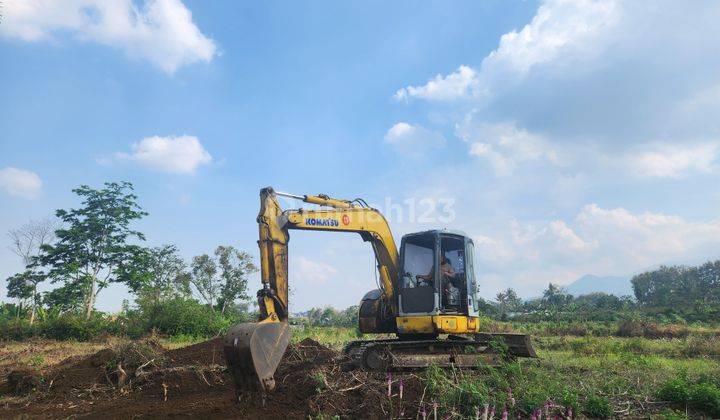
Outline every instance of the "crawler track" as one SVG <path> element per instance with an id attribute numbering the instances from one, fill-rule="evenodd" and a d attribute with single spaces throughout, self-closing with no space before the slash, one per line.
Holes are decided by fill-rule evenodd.
<path id="1" fill-rule="evenodd" d="M 343 353 L 350 358 L 352 365 L 356 368 L 379 371 L 406 370 L 421 369 L 433 364 L 443 367 L 454 366 L 464 368 L 474 368 L 484 365 L 496 365 L 505 357 L 536 357 L 535 352 L 530 343 L 528 336 L 520 334 L 479 334 L 472 338 L 451 336 L 446 339 L 403 340 L 397 339 L 371 340 L 360 340 L 349 343 L 344 349 Z M 491 343 L 498 339 L 505 344 L 499 349 Z"/>

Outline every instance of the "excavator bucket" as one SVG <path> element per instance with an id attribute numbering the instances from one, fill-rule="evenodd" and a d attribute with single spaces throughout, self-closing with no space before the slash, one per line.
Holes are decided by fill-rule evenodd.
<path id="1" fill-rule="evenodd" d="M 285 322 L 265 322 L 261 323 L 245 323 L 236 325 L 229 330 L 224 340 L 224 352 L 227 364 L 233 377 L 237 391 L 246 390 L 260 390 L 264 392 L 271 392 L 275 387 L 274 374 L 289 344 L 291 337 L 291 331 L 289 325 Z"/>

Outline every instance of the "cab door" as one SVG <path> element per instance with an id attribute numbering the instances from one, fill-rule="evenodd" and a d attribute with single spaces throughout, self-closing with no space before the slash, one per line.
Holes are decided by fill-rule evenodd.
<path id="1" fill-rule="evenodd" d="M 439 276 L 442 313 L 447 314 L 467 314 L 467 285 L 468 283 L 466 273 L 466 243 L 464 237 L 456 234 L 441 234 L 440 247 L 439 251 L 440 271 Z"/>
<path id="2" fill-rule="evenodd" d="M 476 317 L 479 313 L 478 290 L 477 280 L 476 278 L 474 262 L 474 244 L 471 238 L 466 238 L 465 254 L 466 266 L 467 290 L 467 301 L 468 315 Z"/>
<path id="3" fill-rule="evenodd" d="M 437 235 L 429 232 L 419 234 L 407 235 L 403 238 L 401 248 L 401 270 L 399 282 L 399 307 L 401 315 L 428 315 L 437 313 L 438 268 L 437 262 Z"/>

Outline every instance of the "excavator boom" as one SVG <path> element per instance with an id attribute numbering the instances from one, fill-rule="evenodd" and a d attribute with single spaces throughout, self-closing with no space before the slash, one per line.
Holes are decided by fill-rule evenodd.
<path id="1" fill-rule="evenodd" d="M 375 254 L 382 283 L 383 319 L 394 320 L 394 306 L 390 303 L 394 297 L 394 280 L 398 275 L 397 267 L 398 253 L 389 226 L 383 215 L 360 200 L 354 203 L 321 195 L 314 196 L 310 195 L 300 196 L 276 192 L 270 187 L 260 190 L 260 211 L 258 215 L 260 260 L 262 288 L 258 292 L 260 318 L 258 322 L 240 324 L 230 329 L 224 340 L 224 352 L 238 389 L 260 389 L 266 392 L 272 391 L 275 386 L 273 375 L 291 339 L 291 333 L 288 323 L 288 229 L 347 232 L 359 233 L 365 241 L 371 242 Z M 319 210 L 282 210 L 277 200 L 279 195 L 330 208 Z"/>

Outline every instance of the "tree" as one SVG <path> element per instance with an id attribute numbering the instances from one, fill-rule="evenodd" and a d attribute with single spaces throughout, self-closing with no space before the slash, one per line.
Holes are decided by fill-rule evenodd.
<path id="1" fill-rule="evenodd" d="M 16 229 L 9 230 L 8 235 L 11 241 L 10 250 L 21 258 L 25 271 L 17 274 L 7 279 L 8 296 L 15 298 L 20 302 L 29 301 L 31 306 L 30 322 L 31 326 L 36 318 L 37 308 L 41 302 L 40 296 L 37 290 L 39 284 L 47 278 L 41 271 L 37 257 L 40 251 L 41 247 L 52 242 L 55 238 L 55 230 L 58 226 L 57 220 L 49 218 L 36 221 L 32 221 Z"/>
<path id="2" fill-rule="evenodd" d="M 509 312 L 514 312 L 518 310 L 522 305 L 522 299 L 519 298 L 516 292 L 511 288 L 509 288 L 504 291 L 499 292 L 496 296 L 496 298 L 500 306 L 500 310 L 501 316 L 505 316 Z"/>
<path id="3" fill-rule="evenodd" d="M 7 279 L 7 297 L 15 298 L 21 301 L 30 301 L 31 307 L 30 324 L 33 325 L 38 307 L 42 302 L 41 296 L 37 290 L 38 284 L 45 280 L 45 274 L 33 269 L 27 269 L 26 271 L 14 275 Z"/>
<path id="4" fill-rule="evenodd" d="M 220 276 L 222 280 L 222 284 L 220 292 L 219 304 L 221 308 L 221 315 L 223 315 L 227 307 L 239 299 L 244 300 L 248 299 L 247 288 L 248 275 L 257 271 L 257 267 L 253 264 L 251 256 L 245 252 L 239 251 L 231 246 L 218 246 L 215 252 L 220 268 Z"/>
<path id="5" fill-rule="evenodd" d="M 214 312 L 215 305 L 218 295 L 219 284 L 216 276 L 217 270 L 217 264 L 211 257 L 206 254 L 193 257 L 191 268 L 191 272 L 190 281 L 203 299 Z"/>
<path id="6" fill-rule="evenodd" d="M 128 276 L 130 289 L 137 294 L 139 299 L 147 304 L 156 305 L 165 300 L 177 297 L 187 297 L 191 294 L 189 280 L 190 276 L 187 271 L 187 267 L 175 245 L 165 245 L 156 247 L 138 253 L 132 267 L 139 272 L 137 274 Z M 128 268 L 125 272 L 129 272 L 132 268 Z"/>
<path id="7" fill-rule="evenodd" d="M 225 313 L 226 309 L 238 299 L 247 299 L 247 276 L 257 270 L 249 254 L 239 251 L 231 246 L 218 246 L 214 254 L 216 258 L 212 258 L 206 254 L 194 257 L 191 266 L 191 274 L 189 280 L 201 296 L 213 311 L 219 306 L 221 315 Z"/>
<path id="8" fill-rule="evenodd" d="M 549 307 L 556 310 L 562 308 L 568 304 L 573 300 L 572 296 L 566 293 L 563 288 L 557 285 L 550 283 L 547 289 L 543 292 L 543 296 L 542 301 L 545 307 Z"/>
<path id="9" fill-rule="evenodd" d="M 642 273 L 632 278 L 633 291 L 639 304 L 647 308 L 654 308 L 660 310 L 670 310 L 688 313 L 693 311 L 698 314 L 710 314 L 720 312 L 720 261 L 706 263 L 698 267 L 674 266 L 663 266 L 656 270 Z"/>
<path id="10" fill-rule="evenodd" d="M 147 215 L 136 202 L 137 196 L 131 193 L 133 188 L 130 182 L 104 183 L 105 188 L 97 190 L 84 185 L 72 191 L 83 199 L 81 208 L 66 210 L 57 210 L 56 215 L 67 227 L 56 230 L 57 241 L 55 245 L 43 245 L 41 259 L 42 263 L 50 268 L 49 274 L 53 282 L 61 281 L 65 283 L 63 293 L 53 294 L 57 298 L 82 295 L 86 319 L 90 318 L 99 292 L 111 282 L 122 282 L 129 283 L 137 272 L 129 269 L 143 248 L 128 243 L 131 239 L 144 240 L 144 234 L 129 227 L 131 223 Z"/>

